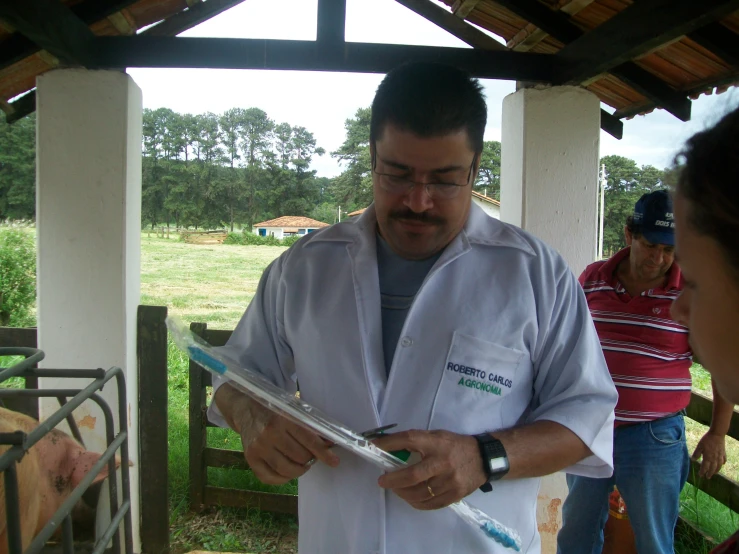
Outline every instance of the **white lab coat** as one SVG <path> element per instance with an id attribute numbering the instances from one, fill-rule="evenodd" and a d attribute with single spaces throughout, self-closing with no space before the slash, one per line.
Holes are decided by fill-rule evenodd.
<path id="1" fill-rule="evenodd" d="M 376 216 L 372 206 L 356 221 L 344 222 L 306 236 L 269 266 L 248 309 L 225 348 L 245 367 L 260 371 L 282 388 L 294 391 L 298 380 L 302 398 L 357 431 L 397 422 L 397 429 L 443 429 L 468 435 L 544 420 L 556 421 L 574 431 L 595 454 L 567 472 L 602 478 L 612 473 L 613 411 L 617 398 L 581 288 L 560 255 L 521 229 L 494 220 L 473 204 L 465 229 L 451 242 L 427 276 L 408 314 L 387 379 L 383 360 L 380 297 L 376 256 Z M 419 511 L 377 485 L 381 470 L 343 450 L 338 469 L 316 464 L 299 481 L 299 551 L 304 554 L 510 553 L 469 526 L 449 510 Z M 539 478 L 496 482 L 492 493 L 473 492 L 466 500 L 521 534 L 524 553 L 541 552 L 535 513 Z M 468 387 L 469 379 L 495 384 L 499 393 Z M 226 425 L 214 404 L 208 414 L 214 422 Z M 478 370 L 475 376 L 458 371 L 462 366 Z"/>

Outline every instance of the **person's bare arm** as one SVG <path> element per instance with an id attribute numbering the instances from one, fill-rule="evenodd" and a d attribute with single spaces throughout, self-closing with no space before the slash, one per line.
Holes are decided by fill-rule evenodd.
<path id="1" fill-rule="evenodd" d="M 712 379 L 713 401 L 713 407 L 711 424 L 708 430 L 699 442 L 691 457 L 694 460 L 701 459 L 699 474 L 702 477 L 710 478 L 721 469 L 727 460 L 725 448 L 725 437 L 728 432 L 735 406 L 720 396 L 713 380 Z"/>
<path id="2" fill-rule="evenodd" d="M 317 435 L 309 431 L 290 420 L 274 413 L 229 384 L 224 384 L 217 391 L 213 399 L 229 426 L 240 434 L 246 459 L 254 473 L 262 482 L 269 484 L 282 484 L 302 475 L 310 468 L 312 460 L 319 460 L 333 467 L 339 464 L 339 458 L 330 450 L 330 446 Z"/>
<path id="3" fill-rule="evenodd" d="M 457 434 L 445 431 L 425 431 L 413 430 L 391 434 L 376 440 L 375 444 L 382 449 L 392 451 L 405 449 L 421 454 L 422 461 L 408 468 L 385 474 L 379 478 L 379 486 L 392 490 L 402 498 L 418 509 L 438 509 L 464 498 L 487 481 L 477 441 L 473 436 Z M 564 426 L 551 421 L 542 420 L 526 426 L 490 433 L 504 444 L 511 468 L 504 479 L 515 479 L 547 475 L 573 465 L 591 454 L 590 450 L 577 435 Z"/>
<path id="4" fill-rule="evenodd" d="M 568 428 L 553 421 L 541 420 L 529 425 L 502 431 L 497 431 L 490 434 L 502 441 L 509 459 L 510 469 L 504 479 L 512 479 L 538 477 L 554 473 L 575 464 L 592 454 L 590 450 L 580 438 Z"/>

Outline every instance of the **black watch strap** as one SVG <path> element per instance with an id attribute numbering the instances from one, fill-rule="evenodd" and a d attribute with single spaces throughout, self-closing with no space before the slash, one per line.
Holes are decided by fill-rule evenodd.
<path id="1" fill-rule="evenodd" d="M 488 480 L 479 488 L 483 492 L 488 492 L 492 491 L 492 482 L 500 479 L 509 471 L 506 451 L 501 441 L 487 433 L 483 433 L 475 436 L 479 447 L 483 465 L 483 469 Z M 502 466 L 494 471 L 490 464 L 492 460 L 504 460 Z"/>

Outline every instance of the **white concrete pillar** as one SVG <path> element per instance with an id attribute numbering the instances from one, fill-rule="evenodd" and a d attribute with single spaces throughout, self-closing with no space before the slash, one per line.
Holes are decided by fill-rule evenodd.
<path id="1" fill-rule="evenodd" d="M 559 251 L 577 276 L 595 259 L 596 245 L 600 110 L 599 100 L 593 93 L 577 87 L 553 87 L 544 89 L 524 88 L 506 97 L 503 104 L 501 178 L 501 219 L 519 226 L 539 237 Z M 568 491 L 563 473 L 543 478 L 538 500 L 537 519 L 542 541 L 542 554 L 556 554 L 556 536 L 561 526 L 561 507 Z"/>
<path id="2" fill-rule="evenodd" d="M 122 72 L 66 69 L 45 73 L 37 80 L 37 137 L 38 345 L 47 354 L 42 366 L 53 368 L 105 368 L 118 365 L 125 371 L 127 383 L 129 450 L 134 465 L 131 469 L 132 518 L 134 529 L 134 552 L 140 552 L 139 527 L 137 367 L 136 362 L 136 315 L 140 297 L 140 237 L 142 92 L 129 76 Z M 88 450 L 100 452 L 105 449 L 104 414 L 88 400 L 74 414 Z M 41 388 L 80 388 L 86 381 L 52 378 L 41 380 Z M 103 395 L 115 414 L 117 431 L 117 393 L 114 381 L 105 387 Z M 55 400 L 41 404 L 42 420 L 59 407 Z"/>
<path id="3" fill-rule="evenodd" d="M 558 249 L 577 275 L 595 258 L 597 223 L 597 204 L 600 116 L 599 100 L 592 92 L 576 87 L 554 87 L 545 89 L 525 88 L 507 96 L 503 101 L 501 180 L 501 220 L 520 226 Z"/>

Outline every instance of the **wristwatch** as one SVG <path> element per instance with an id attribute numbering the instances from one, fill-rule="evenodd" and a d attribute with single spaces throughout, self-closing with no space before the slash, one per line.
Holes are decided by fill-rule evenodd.
<path id="1" fill-rule="evenodd" d="M 481 492 L 488 492 L 492 491 L 492 487 L 491 483 L 500 479 L 507 474 L 510 468 L 508 458 L 504 447 L 501 441 L 487 433 L 483 433 L 474 436 L 478 443 L 483 463 L 483 469 L 487 477 L 487 482 L 480 487 Z"/>

